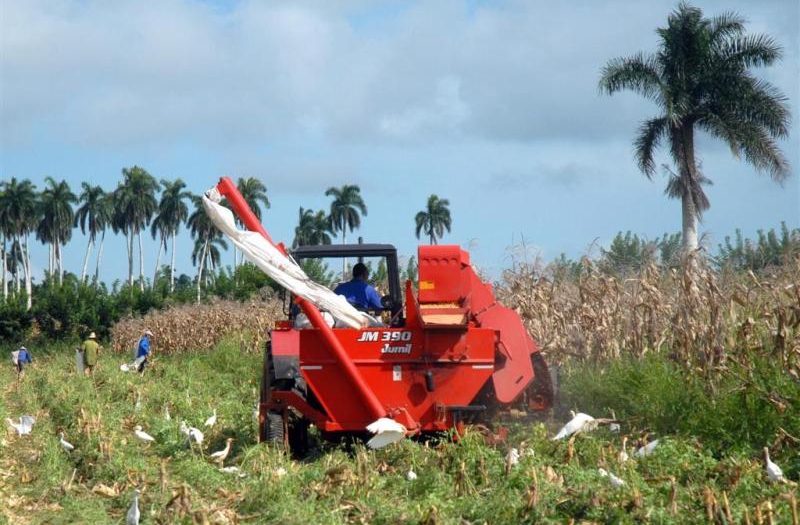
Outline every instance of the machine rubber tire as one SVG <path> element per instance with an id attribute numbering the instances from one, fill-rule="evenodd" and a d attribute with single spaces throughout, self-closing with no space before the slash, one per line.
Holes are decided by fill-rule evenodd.
<path id="1" fill-rule="evenodd" d="M 282 446 L 284 442 L 284 428 L 283 417 L 281 413 L 272 411 L 268 411 L 265 419 L 263 433 L 266 442 Z"/>
<path id="2" fill-rule="evenodd" d="M 530 407 L 533 408 L 534 400 L 541 400 L 536 403 L 544 406 L 535 410 L 548 410 L 553 407 L 554 399 L 554 391 L 550 373 L 544 358 L 540 352 L 536 352 L 531 355 L 531 360 L 534 371 L 534 380 L 528 389 L 527 394 L 527 399 Z"/>

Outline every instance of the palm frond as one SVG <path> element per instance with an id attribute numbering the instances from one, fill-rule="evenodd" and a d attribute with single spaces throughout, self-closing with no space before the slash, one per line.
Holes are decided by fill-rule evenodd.
<path id="1" fill-rule="evenodd" d="M 782 57 L 782 48 L 775 40 L 767 35 L 759 34 L 731 38 L 720 46 L 718 53 L 722 62 L 729 67 L 733 66 L 744 69 L 752 67 L 761 67 L 771 65 Z"/>
<path id="2" fill-rule="evenodd" d="M 599 84 L 600 91 L 609 94 L 625 89 L 629 89 L 642 95 L 649 99 L 657 101 L 661 95 L 662 87 L 659 66 L 654 56 L 639 53 L 631 57 L 620 57 L 610 60 L 602 69 Z"/>
<path id="3" fill-rule="evenodd" d="M 655 169 L 654 164 L 653 153 L 666 133 L 668 128 L 668 122 L 665 117 L 661 117 L 644 121 L 640 127 L 639 132 L 634 142 L 636 156 L 639 169 L 650 179 Z"/>

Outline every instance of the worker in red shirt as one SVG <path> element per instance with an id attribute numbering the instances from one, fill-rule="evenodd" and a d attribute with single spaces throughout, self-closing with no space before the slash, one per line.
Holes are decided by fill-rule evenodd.
<path id="1" fill-rule="evenodd" d="M 369 269 L 362 263 L 358 263 L 353 266 L 351 280 L 340 284 L 334 289 L 334 293 L 343 296 L 353 305 L 362 310 L 383 310 L 381 299 L 376 290 L 367 282 L 369 275 Z"/>

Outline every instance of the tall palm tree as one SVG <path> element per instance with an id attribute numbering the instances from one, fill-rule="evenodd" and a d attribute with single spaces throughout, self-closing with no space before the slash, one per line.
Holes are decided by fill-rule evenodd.
<path id="1" fill-rule="evenodd" d="M 343 185 L 341 188 L 331 187 L 326 190 L 325 195 L 333 198 L 330 207 L 330 212 L 329 216 L 331 223 L 331 227 L 333 231 L 342 233 L 342 244 L 346 244 L 346 232 L 348 228 L 351 232 L 356 228 L 360 227 L 361 218 L 360 214 L 367 215 L 367 208 L 360 194 L 360 187 L 357 185 Z M 342 279 L 346 279 L 346 268 L 347 260 L 343 259 Z"/>
<path id="2" fill-rule="evenodd" d="M 2 222 L 4 231 L 11 237 L 11 250 L 10 257 L 11 261 L 21 261 L 24 275 L 28 310 L 32 305 L 32 280 L 30 258 L 28 247 L 28 236 L 38 222 L 37 198 L 35 185 L 28 179 L 19 181 L 15 176 L 9 181 L 3 181 L 0 185 L 0 222 Z M 19 269 L 15 269 L 14 274 L 16 294 L 19 294 L 21 290 Z"/>
<path id="3" fill-rule="evenodd" d="M 51 177 L 46 177 L 45 181 L 46 187 L 41 193 L 39 202 L 40 210 L 40 220 L 36 230 L 37 236 L 42 242 L 50 245 L 50 263 L 49 268 L 52 276 L 54 270 L 58 272 L 58 284 L 63 285 L 63 267 L 62 246 L 71 239 L 75 215 L 72 205 L 78 200 L 71 190 L 68 183 L 64 180 L 57 182 Z"/>
<path id="4" fill-rule="evenodd" d="M 154 239 L 159 235 L 160 243 L 153 282 L 154 287 L 158 273 L 162 249 L 166 249 L 167 237 L 171 238 L 170 292 L 174 292 L 175 272 L 175 259 L 176 237 L 182 223 L 187 220 L 189 211 L 185 200 L 191 198 L 191 193 L 185 190 L 187 185 L 179 178 L 174 181 L 160 180 L 163 188 L 157 214 L 151 226 L 151 233 Z"/>
<path id="5" fill-rule="evenodd" d="M 269 209 L 271 205 L 267 195 L 267 188 L 261 181 L 253 177 L 244 178 L 240 177 L 237 181 L 237 188 L 241 195 L 260 222 L 262 218 L 262 210 L 261 206 L 263 205 L 264 209 Z M 241 263 L 238 259 L 238 250 L 234 248 L 234 269 Z"/>
<path id="6" fill-rule="evenodd" d="M 133 238 L 138 237 L 139 259 L 139 280 L 140 290 L 144 291 L 144 259 L 141 232 L 150 222 L 158 206 L 156 193 L 161 187 L 154 177 L 141 167 L 134 166 L 130 168 L 122 168 L 123 180 L 115 191 L 114 202 L 114 215 L 112 219 L 112 226 L 114 230 L 124 232 L 128 241 L 129 285 L 133 286 Z"/>
<path id="7" fill-rule="evenodd" d="M 642 123 L 634 143 L 638 167 L 650 179 L 655 171 L 654 152 L 663 142 L 667 143 L 671 157 L 677 168 L 677 176 L 670 179 L 666 192 L 670 197 L 681 198 L 684 252 L 688 253 L 697 249 L 697 221 L 710 204 L 701 185 L 708 181 L 701 173 L 695 153 L 695 131 L 700 130 L 727 143 L 736 157 L 742 156 L 759 171 L 766 171 L 776 182 L 782 182 L 789 174 L 789 167 L 775 140 L 787 136 L 790 117 L 785 96 L 769 83 L 752 75 L 750 68 L 770 65 L 781 58 L 781 48 L 767 35 L 745 35 L 745 20 L 734 12 L 704 19 L 701 9 L 682 3 L 668 16 L 667 27 L 656 29 L 661 41 L 655 54 L 640 53 L 631 57 L 612 59 L 603 69 L 599 84 L 601 91 L 610 94 L 626 89 L 638 93 L 659 105 L 662 114 Z"/>
<path id="8" fill-rule="evenodd" d="M 99 186 L 94 186 L 86 182 L 81 183 L 82 190 L 79 199 L 80 206 L 76 209 L 74 226 L 80 227 L 81 232 L 89 237 L 81 273 L 81 283 L 86 280 L 89 259 L 97 238 L 98 232 L 104 234 L 111 217 L 111 211 L 105 191 Z"/>
<path id="9" fill-rule="evenodd" d="M 451 214 L 449 208 L 449 200 L 445 199 L 440 199 L 437 195 L 433 194 L 429 196 L 425 210 L 418 212 L 415 217 L 416 229 L 415 228 L 416 237 L 420 239 L 420 234 L 424 232 L 430 238 L 430 244 L 437 244 L 437 238 L 443 238 L 445 228 L 450 233 L 452 223 Z"/>
<path id="10" fill-rule="evenodd" d="M 221 238 L 221 234 L 207 214 L 203 205 L 201 196 L 192 196 L 192 201 L 194 205 L 194 210 L 187 220 L 187 226 L 193 239 L 195 239 L 195 244 L 192 256 L 193 264 L 198 267 L 197 282 L 197 301 L 199 304 L 201 297 L 201 285 L 203 281 L 203 273 L 211 256 L 212 264 L 218 264 L 219 260 L 214 263 L 213 254 L 208 253 L 217 250 L 215 244 L 227 250 L 227 245 Z"/>
<path id="11" fill-rule="evenodd" d="M 332 232 L 330 220 L 323 210 L 315 212 L 312 210 L 299 207 L 298 225 L 295 229 L 295 237 L 293 243 L 293 247 L 308 245 L 330 245 L 332 241 L 331 236 Z"/>

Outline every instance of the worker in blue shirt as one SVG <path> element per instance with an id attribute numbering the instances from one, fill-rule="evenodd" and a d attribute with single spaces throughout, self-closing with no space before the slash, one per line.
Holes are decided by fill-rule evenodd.
<path id="1" fill-rule="evenodd" d="M 136 361 L 138 362 L 137 371 L 143 373 L 146 364 L 151 351 L 150 348 L 150 339 L 154 334 L 148 329 L 146 329 L 139 341 L 136 356 Z"/>
<path id="2" fill-rule="evenodd" d="M 19 350 L 16 353 L 16 358 L 15 363 L 17 368 L 18 378 L 24 377 L 24 368 L 26 364 L 32 363 L 32 357 L 30 353 L 25 346 L 21 346 Z"/>
<path id="3" fill-rule="evenodd" d="M 363 310 L 383 310 L 381 299 L 376 290 L 367 281 L 369 274 L 367 267 L 362 263 L 356 263 L 352 270 L 352 280 L 340 284 L 334 289 L 334 293 L 344 296 L 352 305 Z"/>

